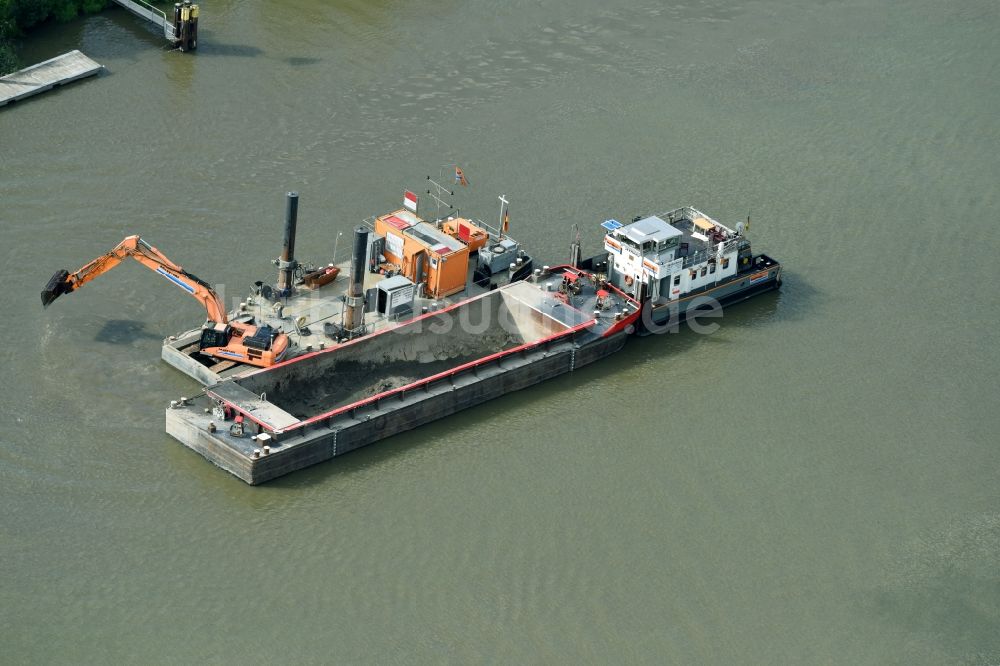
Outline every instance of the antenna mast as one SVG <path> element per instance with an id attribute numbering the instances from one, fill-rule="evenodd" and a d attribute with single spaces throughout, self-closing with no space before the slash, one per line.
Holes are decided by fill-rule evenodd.
<path id="1" fill-rule="evenodd" d="M 448 210 L 455 208 L 450 202 L 442 198 L 446 196 L 454 196 L 454 191 L 442 185 L 433 179 L 428 175 L 426 178 L 433 188 L 426 190 L 426 194 L 432 198 L 436 204 L 436 217 L 435 221 L 439 221 L 441 217 L 440 211 L 442 206 L 446 206 Z"/>

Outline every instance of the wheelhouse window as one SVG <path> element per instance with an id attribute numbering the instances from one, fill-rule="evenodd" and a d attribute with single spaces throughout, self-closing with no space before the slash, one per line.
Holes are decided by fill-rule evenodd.
<path id="1" fill-rule="evenodd" d="M 618 236 L 617 238 L 623 245 L 641 252 L 640 245 L 635 242 L 626 236 Z"/>

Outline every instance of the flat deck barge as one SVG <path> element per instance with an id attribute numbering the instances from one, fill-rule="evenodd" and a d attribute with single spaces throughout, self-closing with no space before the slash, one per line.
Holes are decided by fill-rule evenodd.
<path id="1" fill-rule="evenodd" d="M 257 484 L 358 448 L 588 364 L 621 349 L 640 313 L 639 304 L 616 290 L 607 290 L 591 275 L 564 266 L 527 281 L 513 283 L 399 325 L 338 346 L 308 354 L 277 365 L 226 379 L 206 389 L 203 397 L 182 404 L 176 401 L 166 411 L 167 433 L 249 484 Z"/>

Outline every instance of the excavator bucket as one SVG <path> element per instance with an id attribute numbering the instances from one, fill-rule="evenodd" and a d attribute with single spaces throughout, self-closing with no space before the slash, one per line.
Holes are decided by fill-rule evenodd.
<path id="1" fill-rule="evenodd" d="M 62 294 L 69 293 L 72 289 L 68 279 L 69 275 L 68 271 L 64 269 L 56 272 L 48 282 L 41 293 L 42 307 L 46 307 Z"/>

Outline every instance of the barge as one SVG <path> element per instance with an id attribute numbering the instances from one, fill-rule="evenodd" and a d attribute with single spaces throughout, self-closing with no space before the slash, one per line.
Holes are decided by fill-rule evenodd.
<path id="1" fill-rule="evenodd" d="M 574 370 L 620 350 L 641 312 L 640 303 L 590 274 L 567 266 L 541 272 L 529 281 L 513 283 L 382 331 L 264 369 L 233 377 L 206 388 L 204 395 L 193 401 L 176 401 L 165 411 L 168 434 L 249 484 L 256 484 L 339 455 L 500 396 Z"/>

